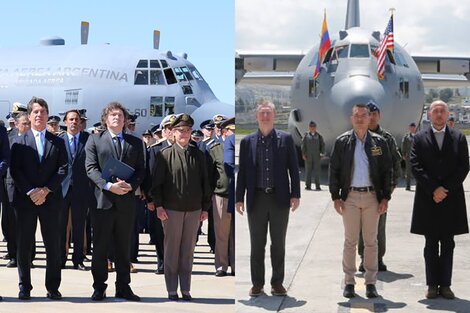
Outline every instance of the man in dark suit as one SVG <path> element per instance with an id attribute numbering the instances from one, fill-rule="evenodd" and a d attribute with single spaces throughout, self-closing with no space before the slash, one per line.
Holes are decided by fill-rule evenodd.
<path id="1" fill-rule="evenodd" d="M 91 300 L 98 301 L 103 300 L 106 296 L 108 272 L 107 267 L 107 257 L 110 244 L 114 246 L 117 277 L 115 297 L 139 302 L 141 298 L 134 294 L 129 286 L 130 280 L 130 238 L 136 212 L 134 193 L 143 180 L 145 172 L 142 141 L 136 137 L 123 132 L 127 114 L 126 110 L 119 102 L 111 102 L 102 111 L 102 122 L 107 128 L 104 132 L 90 136 L 85 147 L 86 153 L 86 159 L 85 164 L 88 176 L 95 183 L 95 194 L 97 201 L 97 208 L 91 210 L 91 217 L 93 229 L 93 246 L 92 271 L 94 281 L 93 285 L 94 291 Z M 102 171 L 108 161 L 113 158 L 119 160 L 134 169 L 132 176 L 125 180 L 119 177 L 111 177 L 112 181 L 108 181 L 103 178 Z"/>
<path id="2" fill-rule="evenodd" d="M 0 176 L 4 177 L 6 173 L 10 162 L 10 147 L 7 132 L 5 127 L 4 126 L 0 126 Z M 2 189 L 5 193 L 2 192 L 0 202 L 4 203 L 8 203 L 8 197 L 6 193 L 5 189 L 3 187 Z M 5 202 L 3 198 L 7 198 Z M 0 295 L 0 300 L 1 302 L 2 298 Z M 5 207 L 2 208 L 5 210 Z"/>
<path id="3" fill-rule="evenodd" d="M 67 157 L 63 140 L 46 131 L 46 125 L 48 117 L 48 104 L 44 99 L 33 97 L 28 104 L 28 113 L 31 124 L 31 129 L 18 139 L 12 146 L 12 152 L 11 173 L 15 186 L 13 198 L 13 203 L 17 219 L 17 231 L 18 239 L 17 256 L 19 279 L 19 299 L 26 300 L 30 299 L 30 292 L 32 288 L 30 271 L 31 265 L 31 251 L 36 231 L 37 219 L 39 218 L 41 226 L 41 231 L 46 251 L 47 262 L 46 267 L 46 281 L 47 297 L 51 299 L 60 300 L 62 297 L 58 289 L 61 281 L 61 271 L 59 251 L 59 222 L 60 204 L 63 200 L 61 190 L 61 183 L 67 174 Z"/>
<path id="4" fill-rule="evenodd" d="M 274 129 L 275 111 L 274 104 L 266 100 L 257 106 L 257 119 L 260 130 L 243 138 L 240 144 L 239 159 L 239 171 L 237 179 L 236 200 L 236 210 L 243 215 L 244 209 L 244 196 L 246 190 L 247 196 L 246 200 L 251 246 L 251 277 L 253 285 L 249 294 L 254 297 L 259 296 L 263 291 L 265 271 L 264 262 L 268 223 L 271 237 L 271 261 L 272 265 L 271 294 L 283 297 L 287 293 L 283 285 L 285 262 L 285 243 L 289 214 L 289 207 L 294 211 L 299 206 L 300 190 L 300 182 L 296 151 L 292 137 L 287 133 Z"/>
<path id="5" fill-rule="evenodd" d="M 64 198 L 64 205 L 61 216 L 61 244 L 60 242 L 62 268 L 64 268 L 67 258 L 70 239 L 70 226 L 73 243 L 73 254 L 72 259 L 74 269 L 83 270 L 87 270 L 83 263 L 84 255 L 83 251 L 84 247 L 84 237 L 86 216 L 89 204 L 86 200 L 86 195 L 94 191 L 90 187 L 89 180 L 85 167 L 85 145 L 89 136 L 88 132 L 81 132 L 80 129 L 81 120 L 79 111 L 75 109 L 66 112 L 64 118 L 64 122 L 68 130 L 59 136 L 64 140 L 67 152 L 68 160 L 68 173 L 62 184 L 62 194 Z"/>
<path id="6" fill-rule="evenodd" d="M 452 275 L 454 242 L 454 235 L 469 233 L 463 184 L 469 170 L 469 156 L 467 142 L 465 136 L 459 131 L 446 126 L 449 113 L 447 104 L 442 101 L 436 101 L 431 104 L 429 111 L 431 126 L 417 133 L 413 141 L 410 157 L 413 174 L 417 182 L 412 217 L 411 232 L 425 236 L 425 242 L 424 255 L 426 272 L 427 298 L 435 298 L 440 294 L 443 298 L 452 299 L 456 296 L 450 288 Z"/>

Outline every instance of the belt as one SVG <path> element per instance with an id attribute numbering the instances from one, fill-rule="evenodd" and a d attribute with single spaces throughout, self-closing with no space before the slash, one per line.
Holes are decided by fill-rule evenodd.
<path id="1" fill-rule="evenodd" d="M 268 187 L 266 188 L 256 188 L 256 191 L 258 191 L 268 194 L 273 194 L 275 192 L 275 188 Z"/>
<path id="2" fill-rule="evenodd" d="M 350 191 L 363 192 L 370 192 L 374 191 L 374 187 L 372 186 L 367 186 L 365 187 L 350 187 L 349 189 Z"/>

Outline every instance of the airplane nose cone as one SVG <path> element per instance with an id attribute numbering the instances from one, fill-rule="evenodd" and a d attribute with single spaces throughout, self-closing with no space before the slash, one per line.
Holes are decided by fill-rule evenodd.
<path id="1" fill-rule="evenodd" d="M 212 101 L 206 102 L 197 109 L 192 112 L 191 117 L 195 120 L 194 129 L 199 128 L 200 123 L 205 120 L 213 118 L 215 115 L 220 114 L 224 115 L 228 117 L 232 117 L 235 116 L 235 109 L 234 105 L 222 102 L 218 100 L 214 100 Z"/>
<path id="2" fill-rule="evenodd" d="M 374 100 L 379 105 L 384 102 L 385 96 L 385 92 L 383 86 L 376 80 L 371 79 L 366 76 L 356 76 L 341 80 L 331 88 L 331 100 L 333 105 L 348 117 L 351 115 L 351 109 L 354 104 L 367 104 L 370 100 Z"/>

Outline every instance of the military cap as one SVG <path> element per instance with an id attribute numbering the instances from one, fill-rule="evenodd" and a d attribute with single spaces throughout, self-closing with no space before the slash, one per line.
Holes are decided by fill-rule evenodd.
<path id="1" fill-rule="evenodd" d="M 78 111 L 81 119 L 84 120 L 88 120 L 87 116 L 86 115 L 86 111 L 88 110 L 84 109 L 79 109 Z"/>
<path id="2" fill-rule="evenodd" d="M 4 117 L 7 119 L 11 118 L 13 116 L 11 115 L 13 114 L 9 113 Z"/>
<path id="3" fill-rule="evenodd" d="M 129 114 L 128 119 L 128 124 L 136 124 L 136 120 L 138 116 L 134 114 L 132 115 L 133 114 Z"/>
<path id="4" fill-rule="evenodd" d="M 60 131 L 67 131 L 67 126 L 63 125 L 60 125 L 59 127 Z"/>
<path id="5" fill-rule="evenodd" d="M 156 133 L 160 131 L 161 133 L 161 130 L 160 125 L 157 125 L 153 126 L 150 130 L 150 131 L 152 134 Z"/>
<path id="6" fill-rule="evenodd" d="M 10 115 L 9 116 L 11 117 L 8 117 L 7 122 L 10 123 L 14 123 L 15 122 L 15 118 Z"/>
<path id="7" fill-rule="evenodd" d="M 455 120 L 455 118 L 454 117 L 450 117 L 449 120 L 450 121 L 454 122 Z"/>
<path id="8" fill-rule="evenodd" d="M 12 108 L 12 113 L 28 112 L 27 111 L 27 106 L 19 102 L 14 102 Z"/>
<path id="9" fill-rule="evenodd" d="M 215 125 L 211 119 L 209 119 L 204 121 L 200 124 L 200 129 L 201 129 L 205 128 L 203 129 L 214 130 L 212 129 L 216 126 Z"/>
<path id="10" fill-rule="evenodd" d="M 168 126 L 171 125 L 173 121 L 174 121 L 176 116 L 173 114 L 169 114 L 171 115 L 167 115 L 162 121 L 160 125 L 161 130 L 162 129 L 166 127 L 164 126 Z"/>
<path id="11" fill-rule="evenodd" d="M 408 125 L 411 127 L 416 127 L 416 124 L 413 122 Z"/>
<path id="12" fill-rule="evenodd" d="M 187 126 L 191 127 L 194 125 L 194 121 L 192 117 L 189 114 L 183 113 L 180 114 L 179 113 L 173 121 L 172 120 L 171 126 L 172 128 L 180 126 Z"/>
<path id="13" fill-rule="evenodd" d="M 316 121 L 315 123 L 312 119 L 309 123 L 309 126 L 312 127 L 316 127 L 317 126 Z"/>
<path id="14" fill-rule="evenodd" d="M 234 117 L 227 119 L 220 124 L 220 128 L 223 129 L 227 128 L 230 129 L 234 130 L 235 128 L 235 117 Z"/>
<path id="15" fill-rule="evenodd" d="M 93 124 L 93 127 L 97 128 L 102 126 L 102 123 L 100 122 L 96 122 L 98 123 Z"/>
<path id="16" fill-rule="evenodd" d="M 377 104 L 372 100 L 370 100 L 367 104 L 368 107 L 370 112 L 379 112 L 380 114 L 380 110 Z"/>
<path id="17" fill-rule="evenodd" d="M 226 115 L 218 114 L 216 115 L 212 118 L 212 120 L 216 126 L 220 125 L 220 123 L 227 119 Z"/>
<path id="18" fill-rule="evenodd" d="M 60 118 L 59 116 L 51 115 L 53 116 L 49 116 L 47 123 L 47 124 L 58 123 L 60 122 Z"/>
<path id="19" fill-rule="evenodd" d="M 142 134 L 142 136 L 152 136 L 152 133 L 150 129 L 146 129 Z"/>
<path id="20" fill-rule="evenodd" d="M 191 134 L 192 137 L 197 138 L 203 138 L 204 136 L 204 135 L 201 130 L 193 130 Z"/>

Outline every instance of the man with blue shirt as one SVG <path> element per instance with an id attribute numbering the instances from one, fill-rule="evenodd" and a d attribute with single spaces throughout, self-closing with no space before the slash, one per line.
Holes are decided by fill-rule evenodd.
<path id="1" fill-rule="evenodd" d="M 355 296 L 356 248 L 358 243 L 359 235 L 362 229 L 364 241 L 364 259 L 366 294 L 368 298 L 379 297 L 375 286 L 378 267 L 378 254 L 377 237 L 378 223 L 380 215 L 386 212 L 391 193 L 392 162 L 387 143 L 384 138 L 368 130 L 370 119 L 370 111 L 366 104 L 357 104 L 353 106 L 351 120 L 353 129 L 341 135 L 336 139 L 330 161 L 330 191 L 336 211 L 343 217 L 344 231 L 345 237 L 343 255 L 343 270 L 345 274 L 345 285 L 343 297 L 351 298 Z"/>

